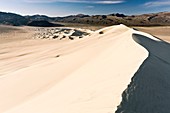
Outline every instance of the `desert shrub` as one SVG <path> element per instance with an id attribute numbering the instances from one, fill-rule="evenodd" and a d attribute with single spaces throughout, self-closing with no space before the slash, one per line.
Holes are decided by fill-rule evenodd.
<path id="1" fill-rule="evenodd" d="M 53 36 L 53 40 L 54 39 L 58 38 L 58 36 Z"/>
<path id="2" fill-rule="evenodd" d="M 102 19 L 106 19 L 108 17 L 106 15 L 102 15 Z"/>
<path id="3" fill-rule="evenodd" d="M 99 34 L 104 34 L 104 32 L 102 31 L 100 31 Z"/>

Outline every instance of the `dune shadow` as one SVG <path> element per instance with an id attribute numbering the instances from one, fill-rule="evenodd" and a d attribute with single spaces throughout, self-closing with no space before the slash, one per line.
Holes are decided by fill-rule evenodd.
<path id="1" fill-rule="evenodd" d="M 156 57 L 157 57 L 169 63 L 170 63 L 170 44 L 164 41 L 159 39 L 161 41 L 154 40 L 142 35 L 137 34 L 133 34 L 132 36 L 134 40 L 135 41 L 139 44 L 141 45 L 148 50 L 150 56 L 151 54 L 154 55 Z M 156 37 L 155 38 L 156 40 Z"/>
<path id="2" fill-rule="evenodd" d="M 166 42 L 160 40 L 160 41 L 155 40 L 142 35 L 137 34 L 133 34 L 133 39 L 139 44 L 148 50 L 149 54 L 148 58 L 146 59 L 135 74 L 131 80 L 131 83 L 129 84 L 127 89 L 123 92 L 122 97 L 122 101 L 120 105 L 118 107 L 115 113 L 170 113 L 170 108 L 169 110 L 170 104 L 170 44 Z"/>

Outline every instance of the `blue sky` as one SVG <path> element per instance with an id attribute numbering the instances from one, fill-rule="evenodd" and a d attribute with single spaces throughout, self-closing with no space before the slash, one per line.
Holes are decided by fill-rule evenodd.
<path id="1" fill-rule="evenodd" d="M 64 16 L 69 15 L 80 14 L 80 13 L 92 15 L 98 14 L 102 14 L 121 13 L 127 14 L 129 15 L 146 13 L 159 12 L 166 11 L 170 11 L 170 0 L 1 0 L 0 9 L 0 11 L 11 12 L 17 13 L 23 15 L 30 15 L 39 14 L 51 16 Z"/>

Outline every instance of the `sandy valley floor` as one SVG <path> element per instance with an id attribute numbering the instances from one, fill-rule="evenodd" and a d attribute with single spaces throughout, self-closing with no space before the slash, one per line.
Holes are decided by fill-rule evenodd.
<path id="1" fill-rule="evenodd" d="M 144 32 L 149 33 L 153 35 L 166 41 L 170 42 L 170 27 L 168 26 L 164 26 L 166 27 L 134 27 L 137 29 Z"/>

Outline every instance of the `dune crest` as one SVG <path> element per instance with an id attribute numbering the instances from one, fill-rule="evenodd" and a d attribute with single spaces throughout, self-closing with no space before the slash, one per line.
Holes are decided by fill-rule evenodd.
<path id="1" fill-rule="evenodd" d="M 161 60 L 161 65 L 166 68 L 161 71 L 166 74 L 169 63 L 162 62 L 161 58 L 167 61 L 169 53 L 162 53 L 156 52 L 154 48 L 156 43 L 163 43 L 152 39 L 155 38 L 145 33 L 138 32 L 123 25 L 118 25 L 109 27 L 96 31 L 88 37 L 79 40 L 63 43 L 57 46 L 54 42 L 48 47 L 48 51 L 40 54 L 46 56 L 45 59 L 41 59 L 40 63 L 33 64 L 29 67 L 12 72 L 7 73 L 4 77 L 0 78 L 0 94 L 1 92 L 0 101 L 0 112 L 5 113 L 76 113 L 111 113 L 115 112 L 120 113 L 126 111 L 129 113 L 129 111 L 136 113 L 131 107 L 126 106 L 130 100 L 134 106 L 133 95 L 131 100 L 126 98 L 128 95 L 131 99 L 131 87 L 134 88 L 133 84 L 137 84 L 134 79 L 139 76 L 144 64 L 150 56 L 150 53 L 157 55 L 153 60 L 157 63 Z M 165 46 L 169 47 L 169 45 L 162 45 L 158 44 L 160 47 L 155 48 L 166 48 Z M 140 76 L 137 81 L 142 84 L 145 84 L 140 79 L 144 76 Z M 147 80 L 147 75 L 144 79 L 149 81 L 145 86 L 149 85 L 151 76 Z M 36 50 L 41 51 L 46 48 L 42 46 L 39 46 L 43 48 Z M 155 63 L 153 63 L 154 65 L 153 69 L 157 69 Z M 52 58 L 53 53 L 55 53 L 55 58 Z M 134 89 L 141 91 L 139 87 Z M 150 43 L 155 43 L 154 47 Z M 146 74 L 151 74 L 147 70 Z M 153 65 L 150 62 L 148 66 Z M 159 82 L 160 79 L 153 82 Z M 150 94 L 152 90 L 150 92 L 145 94 Z M 28 57 L 31 58 L 32 54 Z"/>

